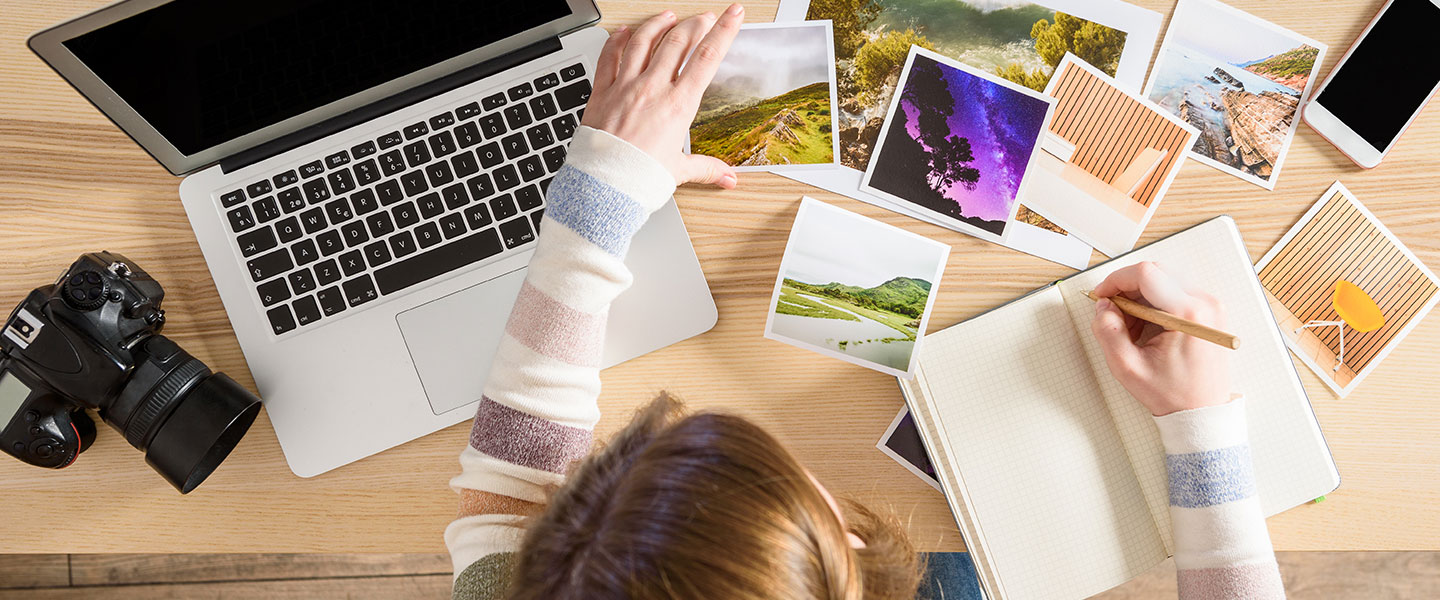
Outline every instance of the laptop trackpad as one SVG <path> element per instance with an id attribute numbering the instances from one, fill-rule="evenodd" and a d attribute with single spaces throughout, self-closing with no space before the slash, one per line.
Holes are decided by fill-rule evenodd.
<path id="1" fill-rule="evenodd" d="M 519 269 L 398 314 L 396 319 L 433 411 L 438 415 L 478 400 L 511 310 L 525 277 L 526 269 Z"/>

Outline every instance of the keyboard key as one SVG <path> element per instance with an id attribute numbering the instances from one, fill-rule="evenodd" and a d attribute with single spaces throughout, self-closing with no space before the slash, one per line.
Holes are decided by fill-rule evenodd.
<path id="1" fill-rule="evenodd" d="M 246 198 L 243 190 L 238 190 L 238 189 L 221 195 L 220 199 L 221 199 L 222 206 L 227 208 L 243 202 Z"/>
<path id="2" fill-rule="evenodd" d="M 556 103 L 549 93 L 532 99 L 529 102 L 531 113 L 536 120 L 544 120 L 554 116 L 559 112 Z"/>
<path id="3" fill-rule="evenodd" d="M 374 142 L 367 141 L 352 147 L 350 150 L 351 155 L 357 160 L 371 155 L 378 151 Z"/>
<path id="4" fill-rule="evenodd" d="M 581 80 L 557 89 L 554 93 L 558 104 L 561 111 L 569 111 L 577 107 L 584 105 L 588 101 L 591 91 L 591 86 L 588 80 Z"/>
<path id="5" fill-rule="evenodd" d="M 315 296 L 325 316 L 333 316 L 342 312 L 347 308 L 344 297 L 339 287 L 337 286 L 324 289 L 318 292 Z"/>
<path id="6" fill-rule="evenodd" d="M 499 225 L 500 236 L 504 242 L 506 248 L 512 249 L 535 240 L 535 236 L 527 218 L 519 218 L 503 223 Z"/>
<path id="7" fill-rule="evenodd" d="M 503 107 L 507 102 L 503 93 L 497 93 L 481 100 L 481 104 L 484 110 L 488 111 Z"/>
<path id="8" fill-rule="evenodd" d="M 482 167 L 487 169 L 492 168 L 500 164 L 503 160 L 503 156 L 499 143 L 492 142 L 475 150 L 475 153 Z"/>
<path id="9" fill-rule="evenodd" d="M 442 157 L 451 154 L 456 150 L 455 141 L 452 135 L 449 131 L 443 131 L 428 138 L 431 151 L 434 157 Z"/>
<path id="10" fill-rule="evenodd" d="M 282 209 L 287 213 L 292 213 L 300 210 L 306 207 L 306 202 L 298 186 L 281 190 L 276 196 Z"/>
<path id="11" fill-rule="evenodd" d="M 390 148 L 403 143 L 404 139 L 398 130 L 384 135 L 377 139 L 378 148 L 382 150 Z"/>
<path id="12" fill-rule="evenodd" d="M 435 223 L 426 222 L 415 229 L 414 233 L 420 248 L 428 248 L 443 241 L 440 233 Z"/>
<path id="13" fill-rule="evenodd" d="M 539 189 L 536 185 L 528 185 L 518 189 L 514 193 L 514 197 L 520 211 L 525 212 L 538 208 L 543 204 L 543 198 Z"/>
<path id="14" fill-rule="evenodd" d="M 473 153 L 468 151 L 463 151 L 450 159 L 454 173 L 457 178 L 464 178 L 479 172 L 480 167 Z"/>
<path id="15" fill-rule="evenodd" d="M 420 216 L 414 204 L 410 202 L 406 202 L 393 208 L 391 212 L 395 225 L 395 229 L 406 229 L 419 222 Z"/>
<path id="16" fill-rule="evenodd" d="M 540 180 L 538 184 L 542 192 L 542 195 L 548 193 L 548 189 L 553 178 L 554 177 L 547 177 L 547 178 Z"/>
<path id="17" fill-rule="evenodd" d="M 276 247 L 278 243 L 270 227 L 265 227 L 240 235 L 237 240 L 243 256 L 248 257 L 264 252 Z"/>
<path id="18" fill-rule="evenodd" d="M 365 219 L 369 229 L 370 234 L 376 239 L 386 236 L 395 231 L 394 224 L 388 213 L 381 212 L 370 216 Z"/>
<path id="19" fill-rule="evenodd" d="M 348 281 L 342 285 L 346 299 L 351 307 L 357 306 L 378 298 L 374 283 L 368 275 L 363 275 L 359 277 Z"/>
<path id="20" fill-rule="evenodd" d="M 353 166 L 354 174 L 360 186 L 368 186 L 378 181 L 383 178 L 379 167 L 376 163 L 374 159 L 368 159 Z"/>
<path id="21" fill-rule="evenodd" d="M 350 163 L 350 156 L 343 150 L 325 157 L 325 163 L 327 167 L 333 169 L 344 165 Z"/>
<path id="22" fill-rule="evenodd" d="M 546 173 L 544 165 L 540 157 L 532 155 L 521 160 L 518 164 L 519 170 L 525 181 L 529 182 L 545 175 Z"/>
<path id="23" fill-rule="evenodd" d="M 479 203 L 465 210 L 464 213 L 465 219 L 472 231 L 480 229 L 490 224 L 492 220 L 484 203 Z"/>
<path id="24" fill-rule="evenodd" d="M 428 121 L 431 130 L 436 131 L 449 127 L 455 123 L 455 118 L 452 113 L 446 111 L 446 112 L 433 116 Z"/>
<path id="25" fill-rule="evenodd" d="M 318 160 L 299 166 L 299 172 L 301 176 L 308 179 L 309 178 L 321 174 L 324 170 L 324 166 L 322 162 Z"/>
<path id="26" fill-rule="evenodd" d="M 574 135 L 577 125 L 576 119 L 570 114 L 564 114 L 552 121 L 551 124 L 553 126 L 556 137 L 562 141 L 570 139 Z"/>
<path id="27" fill-rule="evenodd" d="M 404 153 L 410 167 L 417 167 L 431 160 L 431 156 L 424 141 L 418 141 L 404 146 Z"/>
<path id="28" fill-rule="evenodd" d="M 275 224 L 275 230 L 280 241 L 287 244 L 298 239 L 303 235 L 303 231 L 298 221 L 295 217 L 289 217 Z"/>
<path id="29" fill-rule="evenodd" d="M 467 122 L 462 124 L 454 130 L 454 136 L 460 148 L 467 148 L 483 141 L 478 125 L 474 123 Z"/>
<path id="30" fill-rule="evenodd" d="M 333 201 L 325 205 L 325 209 L 330 218 L 332 224 L 338 225 L 351 219 L 355 216 L 345 199 L 341 198 Z"/>
<path id="31" fill-rule="evenodd" d="M 274 334 L 279 335 L 295 329 L 296 324 L 292 315 L 288 307 L 282 305 L 272 309 L 266 313 Z"/>
<path id="32" fill-rule="evenodd" d="M 440 228 L 446 239 L 454 239 L 466 233 L 466 225 L 461 215 L 456 213 L 452 213 L 441 218 L 439 222 Z"/>
<path id="33" fill-rule="evenodd" d="M 352 276 L 364 271 L 365 267 L 363 255 L 360 250 L 353 250 L 339 257 L 339 262 L 343 271 L 346 276 Z"/>
<path id="34" fill-rule="evenodd" d="M 380 201 L 384 206 L 388 206 L 405 198 L 398 179 L 390 179 L 378 185 L 374 188 L 378 195 Z"/>
<path id="35" fill-rule="evenodd" d="M 257 287 L 257 291 L 262 304 L 267 307 L 274 305 L 290 298 L 291 294 L 284 278 L 279 278 L 262 284 Z"/>
<path id="36" fill-rule="evenodd" d="M 331 284 L 339 280 L 342 276 L 339 266 L 333 259 L 327 259 L 315 265 L 313 268 L 318 284 L 322 286 Z"/>
<path id="37" fill-rule="evenodd" d="M 345 248 L 339 231 L 335 230 L 329 230 L 316 237 L 316 241 L 319 248 L 324 256 L 331 256 L 339 252 Z"/>
<path id="38" fill-rule="evenodd" d="M 416 201 L 420 213 L 423 218 L 427 220 L 432 219 L 445 211 L 445 207 L 438 192 L 432 192 L 419 197 Z"/>
<path id="39" fill-rule="evenodd" d="M 455 242 L 431 249 L 376 271 L 374 279 L 382 293 L 390 294 L 500 253 L 503 249 L 499 237 L 493 229 L 486 229 L 476 234 L 467 236 Z M 349 291 L 347 283 L 347 296 Z"/>
<path id="40" fill-rule="evenodd" d="M 505 152 L 505 156 L 510 160 L 515 160 L 529 152 L 529 148 L 526 144 L 524 135 L 520 133 L 516 133 L 502 139 L 500 143 Z"/>
<path id="41" fill-rule="evenodd" d="M 554 144 L 555 139 L 549 126 L 543 122 L 525 131 L 526 136 L 530 143 L 531 147 L 537 150 Z"/>
<path id="42" fill-rule="evenodd" d="M 392 253 L 395 258 L 399 259 L 414 253 L 417 249 L 416 243 L 409 232 L 403 231 L 390 238 L 389 242 Z"/>
<path id="43" fill-rule="evenodd" d="M 543 91 L 559 85 L 560 81 L 558 76 L 555 72 L 541 76 L 533 81 L 533 85 L 537 91 Z"/>
<path id="44" fill-rule="evenodd" d="M 568 82 L 585 74 L 585 70 L 582 64 L 577 63 L 560 70 L 560 75 L 563 80 Z"/>
<path id="45" fill-rule="evenodd" d="M 407 197 L 413 197 L 428 190 L 429 188 L 423 170 L 417 169 L 401 176 L 400 179 Z"/>
<path id="46" fill-rule="evenodd" d="M 481 132 L 485 135 L 486 139 L 493 139 L 498 136 L 504 134 L 507 130 L 505 126 L 503 116 L 499 113 L 493 113 L 480 119 L 477 123 Z"/>
<path id="47" fill-rule="evenodd" d="M 364 215 L 374 211 L 380 208 L 380 204 L 375 195 L 373 189 L 364 189 L 351 195 L 350 199 L 353 209 L 357 215 Z"/>
<path id="48" fill-rule="evenodd" d="M 531 221 L 537 235 L 540 230 L 540 226 L 543 219 L 544 210 L 540 209 L 530 213 L 529 214 Z"/>
<path id="49" fill-rule="evenodd" d="M 476 200 L 483 200 L 494 194 L 495 190 L 493 185 L 489 176 L 485 174 L 481 174 L 467 181 L 467 185 L 470 191 L 470 198 Z"/>
<path id="50" fill-rule="evenodd" d="M 554 174 L 563 166 L 566 155 L 566 147 L 562 146 L 558 146 L 546 150 L 542 153 L 542 157 L 549 173 Z"/>
<path id="51" fill-rule="evenodd" d="M 521 183 L 519 175 L 514 166 L 507 164 L 495 170 L 493 173 L 496 186 L 501 192 L 515 187 Z"/>
<path id="52" fill-rule="evenodd" d="M 271 192 L 272 188 L 271 183 L 267 180 L 263 180 L 253 183 L 246 187 L 246 191 L 251 198 L 262 196 Z"/>
<path id="53" fill-rule="evenodd" d="M 454 180 L 454 176 L 448 163 L 444 160 L 427 165 L 424 169 L 429 179 L 431 187 L 440 187 Z"/>
<path id="54" fill-rule="evenodd" d="M 472 117 L 478 116 L 482 111 L 479 104 L 480 103 L 472 102 L 471 103 L 458 107 L 455 111 L 456 118 L 463 121 Z"/>
<path id="55" fill-rule="evenodd" d="M 341 227 L 342 236 L 345 240 L 348 247 L 354 248 L 370 240 L 362 222 L 352 222 Z"/>
<path id="56" fill-rule="evenodd" d="M 297 295 L 304 294 L 314 290 L 316 285 L 314 278 L 308 269 L 301 269 L 290 274 L 287 278 L 293 291 Z"/>
<path id="57" fill-rule="evenodd" d="M 391 261 L 391 256 L 387 246 L 384 241 L 376 241 L 364 247 L 364 253 L 370 266 L 378 267 Z"/>
<path id="58" fill-rule="evenodd" d="M 303 239 L 291 246 L 291 252 L 296 265 L 307 265 L 321 258 L 313 240 Z M 297 294 L 300 290 L 296 288 Z"/>
<path id="59" fill-rule="evenodd" d="M 496 220 L 505 220 L 518 214 L 518 208 L 513 198 L 510 194 L 504 194 L 490 201 L 490 205 L 493 213 Z"/>
<path id="60" fill-rule="evenodd" d="M 503 112 L 507 124 L 510 129 L 516 129 L 524 127 L 533 122 L 528 109 L 525 104 L 516 104 L 506 108 Z"/>
<path id="61" fill-rule="evenodd" d="M 529 83 L 518 85 L 509 89 L 506 93 L 510 101 L 516 101 L 530 96 L 535 92 Z"/>
<path id="62" fill-rule="evenodd" d="M 324 201 L 330 198 L 330 192 L 326 184 L 324 179 L 316 179 L 303 184 L 305 195 L 309 202 L 313 205 Z"/>
<path id="63" fill-rule="evenodd" d="M 333 172 L 327 176 L 332 192 L 337 195 L 347 193 L 355 188 L 355 181 L 349 169 L 343 169 Z"/>
<path id="64" fill-rule="evenodd" d="M 260 222 L 268 222 L 278 218 L 283 214 L 274 198 L 267 197 L 253 203 L 255 214 Z"/>
<path id="65" fill-rule="evenodd" d="M 405 170 L 406 167 L 403 155 L 400 150 L 393 150 L 383 154 L 379 158 L 379 164 L 384 176 L 394 176 Z"/>
<path id="66" fill-rule="evenodd" d="M 470 199 L 463 184 L 458 183 L 444 188 L 441 192 L 445 202 L 445 206 L 449 209 L 454 210 L 469 203 Z"/>
<path id="67" fill-rule="evenodd" d="M 247 269 L 255 282 L 259 282 L 291 270 L 294 266 L 287 250 L 279 249 L 247 261 Z"/>
<path id="68" fill-rule="evenodd" d="M 304 326 L 319 321 L 321 317 L 321 312 L 314 297 L 306 296 L 295 301 L 292 305 L 297 322 L 300 326 Z"/>
<path id="69" fill-rule="evenodd" d="M 300 180 L 295 170 L 288 170 L 272 177 L 275 188 L 279 189 L 296 183 Z"/>
<path id="70" fill-rule="evenodd" d="M 238 233 L 255 226 L 255 220 L 249 207 L 242 206 L 226 213 L 233 232 Z"/>
<path id="71" fill-rule="evenodd" d="M 427 128 L 426 123 L 422 121 L 414 124 L 403 129 L 406 140 L 413 140 L 428 133 L 429 129 Z"/>

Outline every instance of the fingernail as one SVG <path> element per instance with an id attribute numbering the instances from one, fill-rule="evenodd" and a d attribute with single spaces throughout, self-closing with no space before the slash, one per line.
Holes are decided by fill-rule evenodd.
<path id="1" fill-rule="evenodd" d="M 736 176 L 727 174 L 721 177 L 720 183 L 721 187 L 728 189 L 733 189 L 738 183 Z"/>
<path id="2" fill-rule="evenodd" d="M 616 32 L 617 33 L 622 33 L 628 31 L 629 29 L 628 25 L 621 25 Z"/>
<path id="3" fill-rule="evenodd" d="M 676 18 L 676 15 L 672 12 L 668 10 L 663 13 L 664 17 L 672 20 Z"/>
<path id="4" fill-rule="evenodd" d="M 727 8 L 727 13 L 731 15 L 738 15 L 742 13 L 744 9 L 740 4 L 736 3 Z"/>

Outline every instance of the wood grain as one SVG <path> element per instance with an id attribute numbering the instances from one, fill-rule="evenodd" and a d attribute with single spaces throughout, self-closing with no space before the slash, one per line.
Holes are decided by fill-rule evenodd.
<path id="1" fill-rule="evenodd" d="M 1440 597 L 1440 554 L 1429 552 L 1279 552 L 1277 558 L 1288 598 L 1295 600 L 1434 598 Z M 1095 596 L 1091 600 L 1133 600 L 1177 597 L 1175 565 L 1172 559 L 1127 583 Z"/>
<path id="2" fill-rule="evenodd" d="M 71 586 L 103 586 L 144 584 L 371 577 L 409 575 L 451 575 L 452 566 L 447 554 L 404 554 L 386 553 L 364 554 L 76 554 L 69 557 L 69 576 Z"/>
<path id="3" fill-rule="evenodd" d="M 16 555 L 0 556 L 0 590 L 18 588 L 61 587 L 70 585 L 68 558 L 65 554 L 36 554 L 34 555 Z"/>
<path id="4" fill-rule="evenodd" d="M 899 511 L 922 550 L 958 550 L 964 548 L 941 496 L 873 448 L 902 401 L 893 379 L 762 338 L 765 311 L 786 237 L 800 197 L 806 194 L 951 244 L 955 252 L 940 287 L 931 329 L 943 328 L 1073 271 L 1060 266 L 767 174 L 746 174 L 738 191 L 684 188 L 676 196 L 720 310 L 720 322 L 712 332 L 606 371 L 599 436 L 605 437 L 625 423 L 634 408 L 662 388 L 682 394 L 695 409 L 729 410 L 752 418 L 782 438 L 831 490 Z M 447 486 L 469 426 L 462 424 L 309 480 L 291 475 L 264 415 L 213 478 L 189 496 L 179 496 L 112 430 L 102 427 L 98 443 L 71 467 L 55 473 L 0 459 L 0 552 L 442 552 L 441 533 L 459 501 Z M 25 49 L 24 36 L 109 0 L 0 0 L 0 70 L 0 220 L 0 302 L 7 310 L 31 288 L 49 282 L 81 252 L 108 249 L 135 258 L 167 287 L 168 334 L 193 354 L 250 387 L 253 383 L 179 202 L 177 179 L 169 175 Z M 1269 520 L 1276 547 L 1293 550 L 1440 550 L 1440 416 L 1431 400 L 1440 384 L 1440 320 L 1428 319 L 1346 401 L 1335 400 L 1308 370 L 1301 373 L 1345 483 L 1327 502 L 1295 509 Z M 1236 218 L 1253 258 L 1260 257 L 1337 177 L 1428 264 L 1440 266 L 1440 217 L 1432 175 L 1440 169 L 1440 109 L 1430 106 L 1381 168 L 1363 172 L 1303 125 L 1273 193 L 1191 161 L 1183 167 L 1140 242 L 1144 243 L 1225 212 Z M 1337 57 L 1382 1 L 1329 0 L 1272 2 L 1245 0 L 1233 4 L 1331 45 Z M 601 3 L 608 28 L 672 7 L 682 14 L 723 9 L 724 2 L 663 2 Z M 774 3 L 749 5 L 748 20 L 770 21 Z M 1174 9 L 1170 0 L 1137 2 L 1167 15 Z"/>
<path id="5" fill-rule="evenodd" d="M 388 577 L 374 577 L 339 579 L 317 579 L 145 585 L 105 587 L 78 587 L 19 590 L 0 590 L 0 600 L 72 600 L 76 598 L 88 598 L 110 600 L 191 600 L 199 598 L 217 598 L 227 600 L 391 600 L 399 598 L 420 600 L 427 599 L 442 600 L 451 596 L 451 575 L 443 574 Z"/>

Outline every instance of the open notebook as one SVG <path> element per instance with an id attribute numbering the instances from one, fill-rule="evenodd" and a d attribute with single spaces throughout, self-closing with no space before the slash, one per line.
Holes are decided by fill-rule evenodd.
<path id="1" fill-rule="evenodd" d="M 1340 480 L 1297 374 L 1272 317 L 1234 222 L 1221 216 L 1048 286 L 968 321 L 927 336 L 913 380 L 899 380 L 989 599 L 1084 598 L 1130 580 L 1173 554 L 1164 453 L 1152 416 L 1113 379 L 1089 327 L 1095 304 L 1083 295 L 1116 269 L 1142 261 L 1155 261 L 1191 288 L 1206 290 L 1225 303 L 1228 330 L 1243 339 L 1232 355 L 1232 387 L 1247 396 L 1250 439 L 1260 500 L 1267 517 L 1335 490 Z"/>

